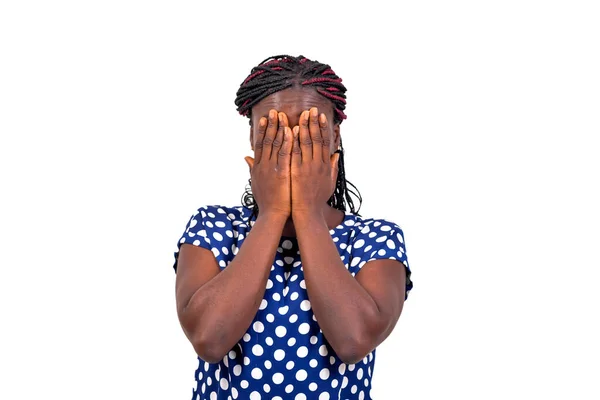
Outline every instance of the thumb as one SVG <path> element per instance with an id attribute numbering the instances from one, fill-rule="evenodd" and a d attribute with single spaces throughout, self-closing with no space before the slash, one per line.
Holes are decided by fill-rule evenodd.
<path id="1" fill-rule="evenodd" d="M 244 159 L 248 165 L 250 173 L 251 173 L 254 165 L 254 159 L 252 157 L 248 156 L 247 155 Z"/>

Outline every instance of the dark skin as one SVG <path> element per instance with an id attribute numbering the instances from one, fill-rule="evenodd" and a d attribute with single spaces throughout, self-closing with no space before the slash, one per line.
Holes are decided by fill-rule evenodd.
<path id="1" fill-rule="evenodd" d="M 334 125 L 332 104 L 311 88 L 290 88 L 270 95 L 253 107 L 250 140 L 256 157 L 245 157 L 251 171 L 253 193 L 260 210 L 256 221 L 232 262 L 221 272 L 212 251 L 184 243 L 180 250 L 176 286 L 177 311 L 182 328 L 199 356 L 204 360 L 213 363 L 219 362 L 241 339 L 253 320 L 262 301 L 273 260 L 281 235 L 296 236 L 301 253 L 306 287 L 313 312 L 328 342 L 342 361 L 351 365 L 361 360 L 388 337 L 399 319 L 404 303 L 406 275 L 403 265 L 396 260 L 382 259 L 367 262 L 355 277 L 348 272 L 328 231 L 343 222 L 343 212 L 326 204 L 336 186 L 338 154 L 333 154 L 339 143 L 339 124 Z"/>

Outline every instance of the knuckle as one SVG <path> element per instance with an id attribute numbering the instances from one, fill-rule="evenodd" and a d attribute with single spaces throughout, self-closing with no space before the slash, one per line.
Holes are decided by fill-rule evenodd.
<path id="1" fill-rule="evenodd" d="M 330 146 L 331 140 L 328 138 L 322 138 L 322 145 L 328 147 Z"/>
<path id="2" fill-rule="evenodd" d="M 300 141 L 301 146 L 302 145 L 307 145 L 305 146 L 312 145 L 313 141 L 314 140 L 309 137 L 302 139 Z"/>
<path id="3" fill-rule="evenodd" d="M 282 140 L 278 139 L 280 138 L 275 138 L 272 143 L 273 146 L 276 147 L 280 147 L 282 144 Z"/>
<path id="4" fill-rule="evenodd" d="M 263 141 L 262 143 L 264 147 L 265 146 L 272 145 L 273 141 L 273 139 L 268 137 L 266 137 Z"/>

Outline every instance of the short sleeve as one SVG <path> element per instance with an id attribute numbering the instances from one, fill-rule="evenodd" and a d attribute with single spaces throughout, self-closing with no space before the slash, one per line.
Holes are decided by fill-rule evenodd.
<path id="1" fill-rule="evenodd" d="M 176 273 L 179 253 L 181 246 L 185 243 L 204 248 L 212 251 L 220 267 L 223 268 L 230 262 L 238 250 L 234 241 L 234 231 L 232 226 L 232 222 L 226 211 L 222 208 L 218 206 L 202 206 L 191 217 L 188 221 L 184 230 L 177 243 L 177 247 L 174 253 L 174 261 L 173 268 Z"/>
<path id="2" fill-rule="evenodd" d="M 378 259 L 393 259 L 401 262 L 404 266 L 406 274 L 406 284 L 405 301 L 410 291 L 413 287 L 413 283 L 411 279 L 411 272 L 406 253 L 406 249 L 403 231 L 398 225 L 392 222 L 381 219 L 376 219 L 360 227 L 359 231 L 356 235 L 352 244 L 351 259 L 349 265 L 349 269 L 351 273 L 356 274 L 367 262 Z"/>

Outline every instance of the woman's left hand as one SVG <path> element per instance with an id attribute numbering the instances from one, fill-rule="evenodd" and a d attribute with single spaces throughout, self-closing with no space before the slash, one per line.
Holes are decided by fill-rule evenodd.
<path id="1" fill-rule="evenodd" d="M 295 126 L 293 130 L 294 137 L 292 149 L 291 172 L 292 217 L 309 214 L 318 215 L 322 213 L 323 208 L 335 190 L 338 171 L 339 153 L 331 154 L 330 146 L 332 138 L 331 131 L 324 113 L 319 116 L 317 107 L 313 107 L 309 111 L 305 111 L 300 115 L 299 125 Z"/>

